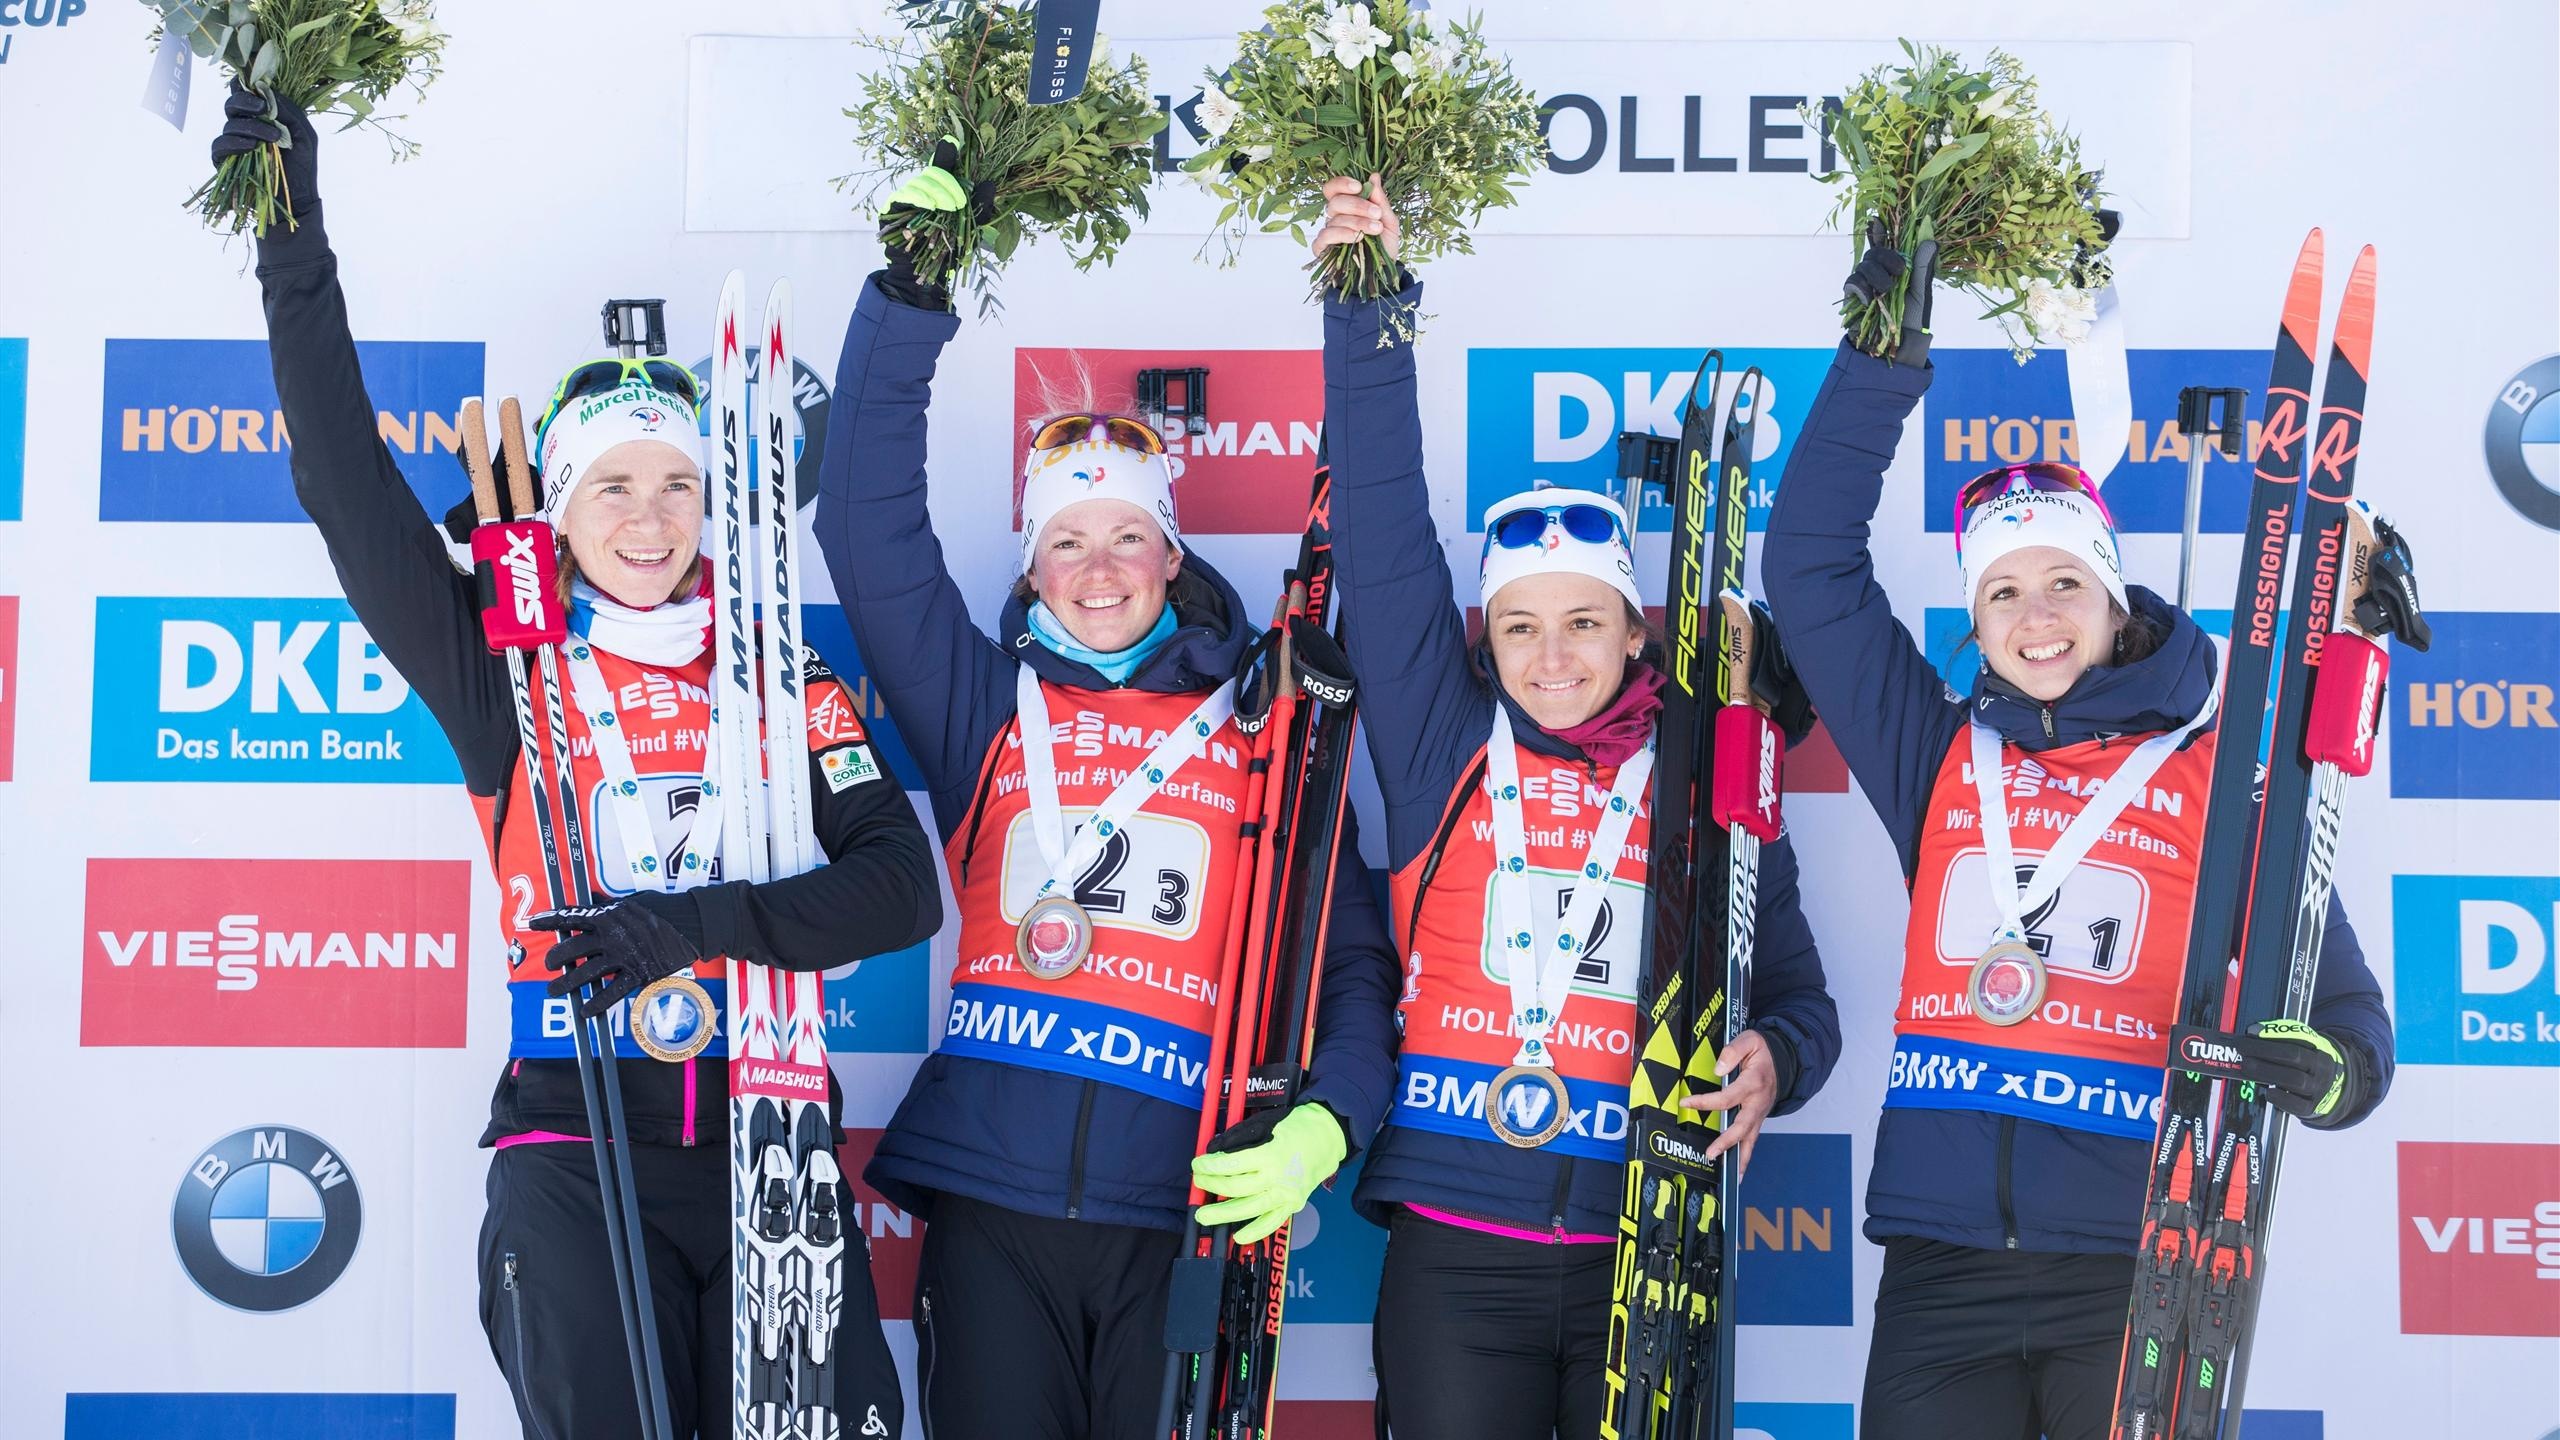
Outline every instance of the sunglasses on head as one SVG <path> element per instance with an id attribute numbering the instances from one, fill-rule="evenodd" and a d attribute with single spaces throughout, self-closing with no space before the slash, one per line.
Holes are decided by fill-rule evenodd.
<path id="1" fill-rule="evenodd" d="M 2045 493 L 2080 495 L 2088 499 L 2111 530 L 2116 524 L 2097 486 L 2076 466 L 2057 462 L 2039 462 L 2006 466 L 1979 474 L 1959 488 L 1955 499 L 1953 528 L 1959 557 L 1962 552 L 1966 518 L 1975 508 L 2001 496 L 2021 489 Z"/>
<path id="2" fill-rule="evenodd" d="M 1625 543 L 1624 525 L 1614 513 L 1600 506 L 1584 502 L 1560 505 L 1522 508 L 1498 516 L 1486 530 L 1485 554 L 1495 548 L 1522 549 L 1539 545 L 1551 523 L 1558 525 L 1572 538 L 1590 544 Z"/>
<path id="3" fill-rule="evenodd" d="M 1032 439 L 1031 450 L 1038 451 L 1056 449 L 1088 441 L 1098 429 L 1106 441 L 1124 448 L 1151 455 L 1160 455 L 1166 452 L 1165 443 L 1155 430 L 1142 422 L 1128 417 L 1088 414 L 1072 414 L 1054 418 L 1043 425 Z"/>
<path id="4" fill-rule="evenodd" d="M 701 403 L 697 380 L 689 370 L 675 362 L 659 358 L 604 357 L 578 365 L 563 376 L 537 420 L 537 433 L 569 402 L 586 396 L 608 392 L 636 380 L 672 395 L 698 411 Z"/>

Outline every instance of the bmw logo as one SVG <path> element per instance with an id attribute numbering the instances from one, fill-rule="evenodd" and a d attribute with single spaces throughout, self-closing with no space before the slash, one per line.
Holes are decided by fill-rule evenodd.
<path id="1" fill-rule="evenodd" d="M 2547 529 L 2560 530 L 2560 354 L 2541 358 L 2516 373 L 2502 388 L 2487 416 L 2484 437 L 2485 460 L 2498 491 L 2525 518 Z"/>
<path id="2" fill-rule="evenodd" d="M 831 393 L 824 377 L 800 357 L 792 357 L 792 394 L 798 419 L 793 477 L 795 502 L 804 510 L 813 505 L 818 492 L 818 469 L 822 456 L 831 404 Z M 750 386 L 762 384 L 762 348 L 751 346 L 745 350 Z M 706 355 L 691 367 L 702 395 L 710 396 L 711 357 Z M 698 418 L 698 431 L 707 441 L 715 409 L 706 399 Z M 753 462 L 761 463 L 761 446 L 751 447 Z"/>
<path id="3" fill-rule="evenodd" d="M 192 1281 L 210 1298 L 234 1309 L 268 1314 L 298 1307 L 323 1293 L 347 1268 L 360 1238 L 363 1205 L 351 1174 L 333 1148 L 306 1132 L 282 1126 L 259 1126 L 231 1133 L 205 1150 L 180 1183 L 171 1218 L 179 1261 Z"/>

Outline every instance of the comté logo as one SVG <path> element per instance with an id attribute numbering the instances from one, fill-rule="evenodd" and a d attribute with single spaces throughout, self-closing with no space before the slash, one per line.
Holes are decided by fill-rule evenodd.
<path id="1" fill-rule="evenodd" d="M 838 1148 L 838 1162 L 852 1190 L 855 1228 L 868 1239 L 874 1285 L 882 1320 L 912 1320 L 916 1276 L 925 1226 L 915 1216 L 892 1205 L 861 1179 L 883 1131 L 846 1127 L 844 1141 Z"/>
<path id="2" fill-rule="evenodd" d="M 2398 1145 L 2402 1333 L 2560 1337 L 2560 1145 L 2403 1142 Z"/>
<path id="3" fill-rule="evenodd" d="M 467 861 L 96 859 L 87 861 L 80 1041 L 86 1046 L 457 1048 L 465 1044 L 471 870 Z"/>
<path id="4" fill-rule="evenodd" d="M 1027 443 L 1032 423 L 1044 418 L 1044 393 L 1077 385 L 1078 367 L 1092 379 L 1094 403 L 1107 411 L 1126 411 L 1142 369 L 1204 367 L 1209 370 L 1207 434 L 1165 434 L 1180 526 L 1188 534 L 1290 534 L 1304 529 L 1310 482 L 1320 446 L 1323 411 L 1321 354 L 1314 350 L 1162 350 L 1022 347 L 1015 350 L 1015 433 Z M 1017 494 L 1014 525 L 1021 524 Z"/>

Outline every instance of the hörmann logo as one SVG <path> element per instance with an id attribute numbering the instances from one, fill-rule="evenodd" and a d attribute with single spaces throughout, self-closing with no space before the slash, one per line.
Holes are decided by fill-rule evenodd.
<path id="1" fill-rule="evenodd" d="M 2507 1143 L 2443 1143 L 2402 1141 L 2398 1146 L 2401 1330 L 2405 1333 L 2560 1337 L 2560 1145 Z"/>
<path id="2" fill-rule="evenodd" d="M 105 342 L 98 518 L 109 521 L 212 521 L 302 523 L 307 518 L 294 494 L 289 465 L 290 437 L 274 388 L 267 344 L 262 341 L 110 339 Z M 464 489 L 458 465 L 460 406 L 483 391 L 483 347 L 477 342 L 358 342 L 357 354 L 383 443 L 429 514 L 441 514 Z"/>
<path id="3" fill-rule="evenodd" d="M 2390 763 L 2390 791 L 2394 798 L 2560 800 L 2560 619 L 2549 611 L 2521 612 L 2443 612 L 2429 615 L 2436 641 L 2426 652 L 2396 646 L 2392 664 L 2399 697 L 2390 707 L 2393 752 Z"/>
<path id="4" fill-rule="evenodd" d="M 94 858 L 86 863 L 80 1039 L 84 1046 L 212 1046 L 451 1048 L 465 1044 L 471 866 L 465 861 L 226 860 Z"/>
<path id="5" fill-rule="evenodd" d="M 453 783 L 461 776 L 434 721 L 341 599 L 106 597 L 97 599 L 90 778 L 97 781 L 188 781 Z"/>

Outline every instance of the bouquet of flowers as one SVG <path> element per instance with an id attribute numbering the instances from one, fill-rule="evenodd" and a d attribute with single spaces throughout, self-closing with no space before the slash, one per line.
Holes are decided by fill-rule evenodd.
<path id="1" fill-rule="evenodd" d="M 1336 176 L 1381 177 L 1387 203 L 1399 220 L 1404 261 L 1419 264 L 1445 252 L 1471 252 L 1470 228 L 1486 209 L 1509 204 L 1546 153 L 1535 98 L 1512 76 L 1507 57 L 1487 51 L 1479 23 L 1435 21 L 1409 0 L 1332 4 L 1325 0 L 1281 0 L 1265 11 L 1265 28 L 1242 35 L 1233 67 L 1205 87 L 1197 113 L 1211 143 L 1185 167 L 1224 205 L 1216 223 L 1229 239 L 1229 259 L 1247 223 L 1265 232 L 1288 231 L 1301 245 L 1324 212 L 1323 184 Z M 1330 248 L 1315 265 L 1315 287 L 1370 301 L 1396 293 L 1399 272 L 1377 237 Z M 1399 316 L 1390 327 L 1394 338 L 1411 338 L 1411 316 Z"/>
<path id="2" fill-rule="evenodd" d="M 1869 71 L 1845 96 L 1829 128 L 1847 168 L 1815 178 L 1842 187 L 1830 221 L 1860 237 L 1878 232 L 1907 256 L 1932 239 L 1937 245 L 1936 278 L 1985 301 L 2023 364 L 2038 341 L 2073 343 L 2085 336 L 2095 315 L 2094 293 L 2111 278 L 2098 212 L 2101 174 L 2083 165 L 2077 140 L 2036 104 L 2036 85 L 2013 56 L 1994 49 L 1984 70 L 1967 70 L 1951 52 L 1903 43 L 1908 64 Z M 1885 295 L 1842 302 L 1853 343 L 1871 354 L 1889 357 L 1902 336 L 1908 276 Z"/>
<path id="3" fill-rule="evenodd" d="M 967 283 L 990 308 L 994 274 L 1028 238 L 1058 235 L 1079 270 L 1110 261 L 1147 210 L 1146 189 L 1153 179 L 1153 136 L 1166 122 L 1154 103 L 1143 60 L 1112 64 L 1107 40 L 1096 36 L 1085 88 L 1071 101 L 1034 107 L 1028 98 L 1035 34 L 1034 7 L 991 0 L 951 0 L 923 8 L 900 35 L 857 41 L 884 52 L 890 63 L 864 78 L 858 103 L 842 112 L 856 124 L 858 144 L 877 161 L 874 169 L 838 179 L 839 189 L 868 176 L 864 205 L 874 204 L 880 183 L 949 145 L 958 157 L 950 208 L 901 207 L 882 217 L 882 240 L 904 247 L 923 278 L 941 284 Z"/>
<path id="4" fill-rule="evenodd" d="M 397 160 L 415 153 L 416 145 L 388 129 L 375 106 L 404 82 L 420 93 L 436 77 L 446 36 L 433 25 L 433 0 L 143 0 L 162 17 L 153 34 L 155 47 L 163 34 L 179 34 L 197 56 L 215 61 L 247 88 L 290 103 L 316 118 L 326 112 L 346 116 L 342 130 L 370 125 L 388 137 Z M 186 203 L 219 232 L 264 234 L 279 215 L 292 228 L 290 197 L 284 195 L 281 148 L 273 144 L 226 159 Z"/>

